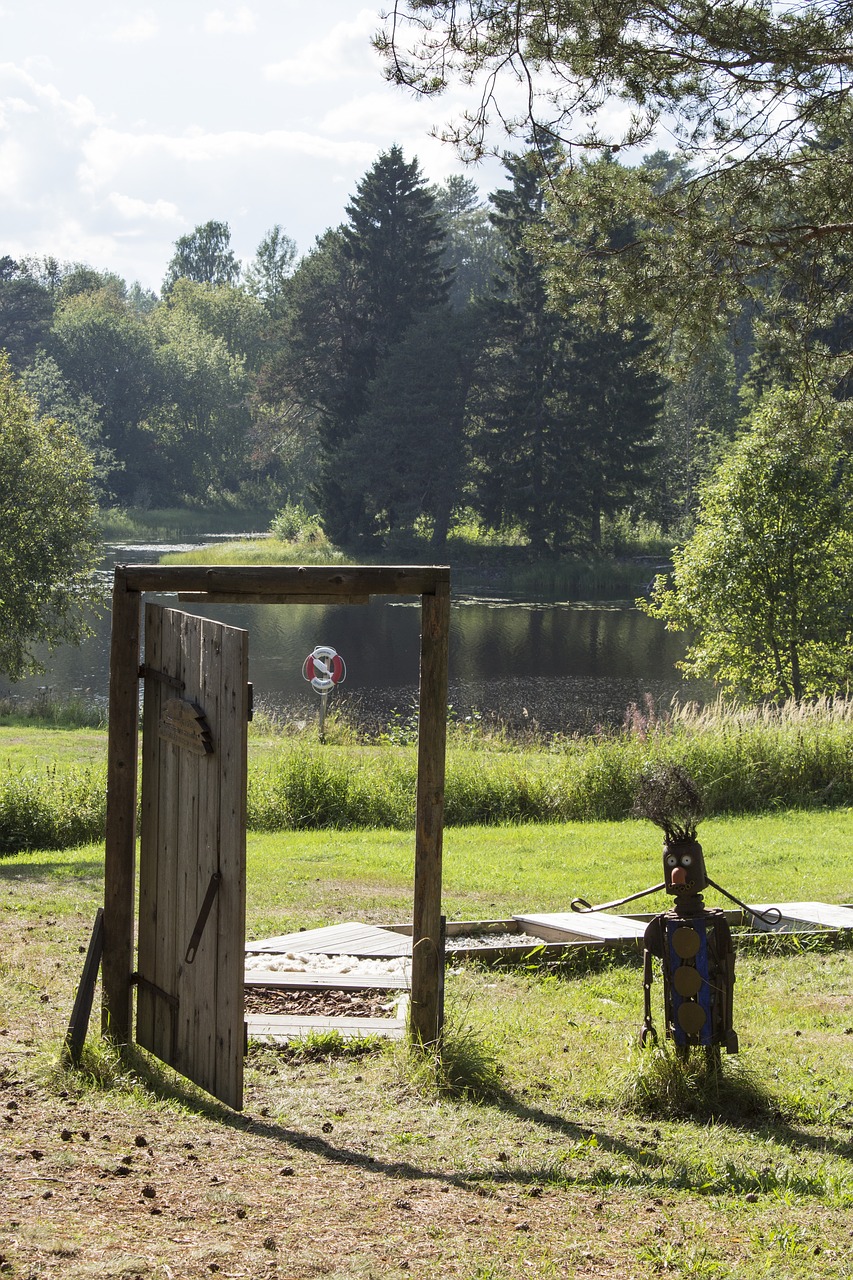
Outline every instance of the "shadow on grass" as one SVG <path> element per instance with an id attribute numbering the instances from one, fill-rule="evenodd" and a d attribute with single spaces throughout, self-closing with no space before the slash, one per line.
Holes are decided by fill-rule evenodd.
<path id="1" fill-rule="evenodd" d="M 731 1130 L 723 1144 L 693 1158 L 658 1152 L 658 1137 L 630 1139 L 596 1125 L 574 1121 L 565 1115 L 523 1102 L 492 1078 L 490 1055 L 485 1058 L 488 1097 L 471 1089 L 471 1045 L 462 1054 L 466 1087 L 442 1090 L 443 1073 L 454 1074 L 456 1058 L 442 1065 L 437 1081 L 428 1055 L 420 1055 L 429 1090 L 497 1114 L 496 1134 L 508 1119 L 559 1135 L 566 1147 L 547 1163 L 499 1154 L 492 1166 L 467 1172 L 451 1172 L 421 1164 L 378 1156 L 269 1119 L 236 1112 L 209 1096 L 134 1044 L 119 1050 L 102 1041 L 85 1046 L 81 1070 L 85 1088 L 134 1092 L 172 1103 L 214 1122 L 295 1151 L 303 1151 L 329 1162 L 408 1181 L 431 1180 L 480 1195 L 494 1195 L 494 1188 L 515 1186 L 534 1198 L 545 1187 L 576 1187 L 601 1191 L 611 1188 L 637 1189 L 650 1193 L 686 1190 L 698 1195 L 791 1194 L 831 1198 L 840 1194 L 837 1176 L 830 1170 L 787 1167 L 782 1161 L 757 1168 L 738 1161 L 737 1138 L 748 1134 L 799 1155 L 805 1148 L 829 1157 L 853 1158 L 853 1142 L 810 1132 L 787 1121 L 769 1092 L 762 1092 L 763 1105 L 747 1115 L 755 1100 L 754 1088 L 741 1092 L 736 1081 L 727 1095 L 728 1109 L 717 1106 L 714 1116 L 697 1111 L 689 1115 L 658 1114 L 660 1122 L 676 1120 L 706 1131 L 711 1123 Z M 278 1074 L 280 1054 L 266 1046 L 250 1053 L 257 1071 Z M 483 1070 L 482 1058 L 474 1053 L 475 1076 Z M 425 1083 L 417 1071 L 410 1078 L 416 1089 Z M 65 1070 L 62 1082 L 70 1082 L 74 1076 Z M 362 1046 L 365 1052 L 380 1046 Z"/>
<path id="2" fill-rule="evenodd" d="M 75 880 L 103 880 L 104 872 L 104 861 L 102 856 L 83 859 L 45 862 L 12 862 L 4 860 L 4 854 L 0 850 L 0 880 L 42 881 L 63 878 Z M 11 859 L 15 854 L 10 852 L 6 856 Z"/>

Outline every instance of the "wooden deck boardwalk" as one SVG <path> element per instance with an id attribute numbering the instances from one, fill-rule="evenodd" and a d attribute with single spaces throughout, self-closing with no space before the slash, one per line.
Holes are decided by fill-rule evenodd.
<path id="1" fill-rule="evenodd" d="M 259 988 L 285 990 L 335 990 L 367 992 L 374 991 L 409 990 L 410 984 L 406 976 L 399 974 L 384 974 L 368 975 L 327 971 L 318 972 L 278 971 L 247 969 L 245 977 L 245 985 L 247 989 Z"/>
<path id="2" fill-rule="evenodd" d="M 411 938 L 391 930 L 353 921 L 249 942 L 245 945 L 247 954 L 298 954 L 350 955 L 366 958 L 378 958 L 409 957 L 411 953 Z"/>
<path id="3" fill-rule="evenodd" d="M 249 942 L 246 948 L 249 967 L 253 956 L 350 956 L 361 959 L 399 959 L 399 972 L 383 973 L 281 970 L 246 967 L 246 989 L 379 991 L 408 990 L 412 938 L 402 931 L 406 927 L 383 928 L 353 921 Z M 598 948 L 626 944 L 636 946 L 641 942 L 650 916 L 634 916 L 603 912 L 576 913 L 572 911 L 520 914 L 504 921 L 466 922 L 468 934 L 476 934 L 481 923 L 480 941 L 497 932 L 526 934 L 541 939 L 548 955 L 558 956 L 564 950 L 580 947 Z M 248 1038 L 280 1044 L 313 1033 L 336 1031 L 346 1038 L 376 1035 L 399 1039 L 405 1035 L 406 1019 L 345 1016 L 250 1014 L 246 1020 Z M 773 907 L 782 913 L 779 923 L 771 926 L 757 917 L 742 920 L 755 930 L 784 933 L 853 930 L 853 908 L 818 902 L 762 904 L 754 909 L 766 914 Z M 465 934 L 458 934 L 459 925 L 449 924 L 447 942 L 448 957 L 466 954 L 475 958 L 510 958 L 513 952 L 529 955 L 531 944 L 465 947 Z"/>
<path id="4" fill-rule="evenodd" d="M 551 942 L 620 941 L 642 938 L 647 925 L 628 916 L 597 912 L 578 913 L 570 912 L 520 915 L 514 917 L 525 932 Z"/>
<path id="5" fill-rule="evenodd" d="M 378 1036 L 398 1040 L 405 1035 L 406 1023 L 404 1019 L 394 1018 L 345 1016 L 337 1017 L 325 1017 L 313 1015 L 274 1015 L 252 1014 L 246 1017 L 247 1036 L 251 1040 L 279 1044 L 292 1039 L 303 1038 L 312 1033 L 336 1032 L 346 1039 L 357 1039 L 361 1037 Z"/>
<path id="6" fill-rule="evenodd" d="M 765 913 L 775 908 L 781 912 L 781 919 L 777 925 L 768 924 L 757 917 L 754 921 L 754 927 L 759 930 L 771 932 L 802 932 L 804 926 L 843 931 L 853 928 L 853 909 L 846 906 L 836 906 L 820 902 L 809 901 L 794 903 L 773 903 L 759 906 L 755 909 Z"/>

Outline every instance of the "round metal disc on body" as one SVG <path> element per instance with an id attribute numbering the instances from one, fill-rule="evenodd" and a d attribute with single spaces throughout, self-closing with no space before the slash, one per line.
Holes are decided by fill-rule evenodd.
<path id="1" fill-rule="evenodd" d="M 690 927 L 683 926 L 676 929 L 672 935 L 672 948 L 681 959 L 691 959 L 697 955 L 701 946 L 701 939 L 698 931 Z"/>
<path id="2" fill-rule="evenodd" d="M 698 970 L 693 966 L 681 965 L 672 972 L 672 982 L 676 991 L 681 997 L 689 999 L 697 995 L 702 985 L 702 978 Z"/>
<path id="3" fill-rule="evenodd" d="M 691 1002 L 687 1002 L 679 1006 L 677 1013 L 677 1019 L 682 1029 L 689 1035 L 697 1035 L 702 1029 L 706 1021 L 706 1014 L 701 1005 Z"/>

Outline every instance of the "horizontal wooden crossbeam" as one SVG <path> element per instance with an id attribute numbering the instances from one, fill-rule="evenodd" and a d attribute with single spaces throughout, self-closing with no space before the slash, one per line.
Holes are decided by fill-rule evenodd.
<path id="1" fill-rule="evenodd" d="M 304 596 L 331 597 L 333 601 L 342 598 L 376 595 L 432 595 L 449 586 L 449 568 L 444 566 L 271 566 L 125 565 L 118 568 L 126 590 L 144 592 L 202 593 L 206 595 L 224 595 L 245 600 L 250 596 L 262 597 L 283 596 L 294 602 Z"/>

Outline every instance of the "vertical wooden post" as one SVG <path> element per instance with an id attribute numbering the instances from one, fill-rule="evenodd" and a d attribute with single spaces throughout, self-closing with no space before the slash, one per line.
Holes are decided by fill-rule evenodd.
<path id="1" fill-rule="evenodd" d="M 449 584 L 438 584 L 435 595 L 422 595 L 422 619 L 418 759 L 410 1029 L 413 1039 L 423 1044 L 435 1043 L 440 1033 L 441 991 L 443 957 L 441 943 L 441 899 L 449 632 Z"/>
<path id="2" fill-rule="evenodd" d="M 136 829 L 140 631 L 140 592 L 128 588 L 122 566 L 116 567 L 114 578 L 110 665 L 104 920 L 104 935 L 102 969 L 103 991 L 102 1031 L 118 1043 L 128 1043 L 131 1039 Z"/>

